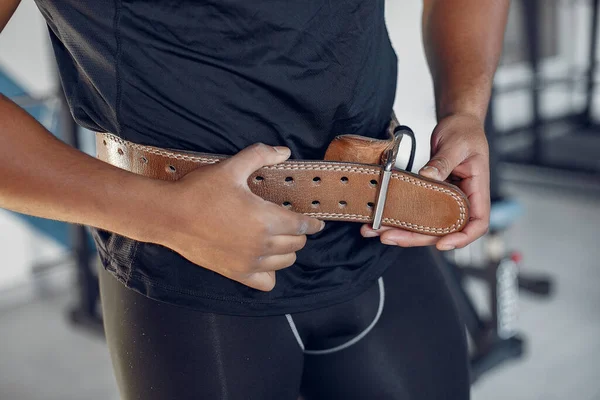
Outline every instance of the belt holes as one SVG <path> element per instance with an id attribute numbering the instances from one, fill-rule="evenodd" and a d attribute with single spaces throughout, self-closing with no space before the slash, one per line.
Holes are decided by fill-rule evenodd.
<path id="1" fill-rule="evenodd" d="M 141 159 L 142 163 L 146 164 L 148 163 L 148 159 L 146 157 L 142 156 Z"/>
<path id="2" fill-rule="evenodd" d="M 259 183 L 263 181 L 264 181 L 264 177 L 260 176 L 256 176 L 254 179 L 255 183 Z"/>
<path id="3" fill-rule="evenodd" d="M 342 208 L 346 207 L 347 206 L 347 202 L 343 200 L 341 201 L 339 201 L 339 207 Z"/>
<path id="4" fill-rule="evenodd" d="M 368 209 L 372 209 L 374 207 L 374 203 L 372 202 L 368 202 L 367 205 Z"/>
<path id="5" fill-rule="evenodd" d="M 320 202 L 318 200 L 314 200 L 313 202 L 312 200 L 312 204 L 311 202 L 313 208 L 318 208 L 320 206 Z"/>
<path id="6" fill-rule="evenodd" d="M 287 208 L 291 208 L 291 203 L 289 201 L 285 201 L 282 203 L 283 207 Z"/>
<path id="7" fill-rule="evenodd" d="M 342 177 L 341 180 L 342 183 L 345 184 L 349 182 L 347 181 L 349 181 L 347 177 Z"/>
<path id="8" fill-rule="evenodd" d="M 124 153 L 122 149 L 120 147 L 118 150 L 118 154 L 121 155 L 125 154 Z"/>
<path id="9" fill-rule="evenodd" d="M 370 184 L 372 187 L 376 187 L 378 183 L 377 180 L 373 179 L 371 181 L 370 179 Z"/>
<path id="10" fill-rule="evenodd" d="M 294 180 L 292 177 L 287 177 L 286 176 L 285 181 L 287 184 L 292 184 Z"/>
<path id="11" fill-rule="evenodd" d="M 321 182 L 321 178 L 319 177 L 315 177 L 314 176 L 313 181 L 315 184 L 319 184 Z"/>
<path id="12" fill-rule="evenodd" d="M 176 172 L 176 168 L 172 165 L 169 165 L 166 167 L 166 171 L 170 173 L 174 173 Z"/>

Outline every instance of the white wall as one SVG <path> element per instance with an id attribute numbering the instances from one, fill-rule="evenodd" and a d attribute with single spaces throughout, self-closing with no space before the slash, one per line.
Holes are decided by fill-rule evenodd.
<path id="1" fill-rule="evenodd" d="M 435 125 L 435 104 L 432 85 L 422 46 L 421 31 L 421 1 L 397 1 L 389 0 L 386 5 L 387 24 L 391 40 L 398 57 L 398 81 L 394 109 L 400 122 L 412 128 L 417 138 L 417 153 L 413 170 L 417 170 L 428 161 L 430 148 L 429 138 Z"/>
<path id="2" fill-rule="evenodd" d="M 23 86 L 33 95 L 42 95 L 52 92 L 56 84 L 53 60 L 46 25 L 33 0 L 23 0 L 16 12 L 0 35 L 0 67 L 9 73 L 13 79 Z"/>

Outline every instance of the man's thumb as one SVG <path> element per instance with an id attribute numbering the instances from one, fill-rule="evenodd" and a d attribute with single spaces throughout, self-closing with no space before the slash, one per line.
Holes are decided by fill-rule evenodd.
<path id="1" fill-rule="evenodd" d="M 451 173 L 453 168 L 452 164 L 444 154 L 436 154 L 419 172 L 420 175 L 434 180 L 443 181 L 447 179 Z"/>
<path id="2" fill-rule="evenodd" d="M 271 146 L 261 143 L 257 143 L 245 148 L 224 162 L 232 168 L 244 178 L 246 178 L 254 172 L 264 166 L 278 164 L 288 159 L 291 153 L 289 148 L 281 146 Z"/>

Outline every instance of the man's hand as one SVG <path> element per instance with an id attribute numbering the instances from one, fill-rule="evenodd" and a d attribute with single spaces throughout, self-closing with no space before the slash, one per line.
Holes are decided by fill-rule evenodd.
<path id="1" fill-rule="evenodd" d="M 418 172 L 423 176 L 442 181 L 451 177 L 460 181 L 454 182 L 468 197 L 471 207 L 470 221 L 461 232 L 453 233 L 440 238 L 387 227 L 374 231 L 370 225 L 363 225 L 360 232 L 366 237 L 380 236 L 380 240 L 385 244 L 406 247 L 435 245 L 440 250 L 448 250 L 464 247 L 486 233 L 489 225 L 490 203 L 489 178 L 489 152 L 482 121 L 476 116 L 464 115 L 451 115 L 441 120 L 433 132 L 431 143 L 432 159 Z"/>
<path id="2" fill-rule="evenodd" d="M 234 156 L 217 164 L 203 167 L 191 172 L 176 182 L 166 182 L 159 198 L 165 199 L 165 206 L 160 208 L 168 215 L 161 217 L 160 237 L 150 239 L 174 250 L 192 262 L 253 288 L 265 291 L 271 290 L 275 284 L 275 271 L 291 266 L 296 260 L 296 252 L 305 246 L 308 234 L 313 234 L 323 229 L 324 223 L 316 219 L 293 212 L 273 203 L 264 200 L 250 191 L 246 180 L 252 173 L 263 166 L 281 163 L 291 155 L 288 148 L 256 144 L 241 151 Z"/>
<path id="3" fill-rule="evenodd" d="M 258 144 L 245 148 L 237 154 L 216 164 L 201 167 L 175 182 L 147 178 L 110 165 L 68 146 L 50 133 L 30 115 L 0 94 L 0 139 L 0 207 L 30 215 L 96 227 L 140 241 L 160 244 L 174 250 L 194 263 L 248 286 L 265 291 L 271 290 L 275 284 L 275 271 L 292 265 L 296 258 L 295 252 L 304 247 L 308 235 L 318 232 L 325 225 L 317 219 L 296 213 L 264 200 L 250 191 L 246 180 L 252 173 L 263 166 L 281 163 L 291 155 L 289 149 Z"/>
<path id="4" fill-rule="evenodd" d="M 504 29 L 508 14 L 509 0 L 482 1 L 478 0 L 423 0 L 422 26 L 424 47 L 434 86 L 436 112 L 439 122 L 432 135 L 432 160 L 419 172 L 423 176 L 439 180 L 446 180 L 451 176 L 459 180 L 457 184 L 468 197 L 471 204 L 471 219 L 462 231 L 440 238 L 394 229 L 382 229 L 376 232 L 364 225 L 362 229 L 363 236 L 380 236 L 383 243 L 407 247 L 433 245 L 442 250 L 464 247 L 483 235 L 488 229 L 490 208 L 489 175 L 489 153 L 483 127 L 483 123 L 488 107 L 494 72 L 497 66 L 502 47 Z"/>

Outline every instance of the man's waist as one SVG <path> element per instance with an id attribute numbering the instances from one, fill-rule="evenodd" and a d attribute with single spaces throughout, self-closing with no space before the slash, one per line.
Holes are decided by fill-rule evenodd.
<path id="1" fill-rule="evenodd" d="M 381 224 L 416 232 L 439 236 L 461 230 L 468 220 L 468 201 L 462 192 L 453 185 L 424 178 L 406 171 L 394 169 L 398 148 L 403 136 L 401 128 L 393 118 L 389 128 L 390 138 L 386 140 L 368 138 L 356 135 L 337 136 L 330 144 L 323 160 L 292 160 L 275 165 L 262 167 L 248 177 L 248 186 L 253 193 L 265 199 L 288 209 L 324 220 L 371 223 L 376 230 Z M 120 168 L 155 179 L 174 181 L 200 167 L 217 163 L 228 157 L 223 155 L 166 149 L 132 143 L 108 133 L 98 133 L 96 142 L 98 158 Z"/>

